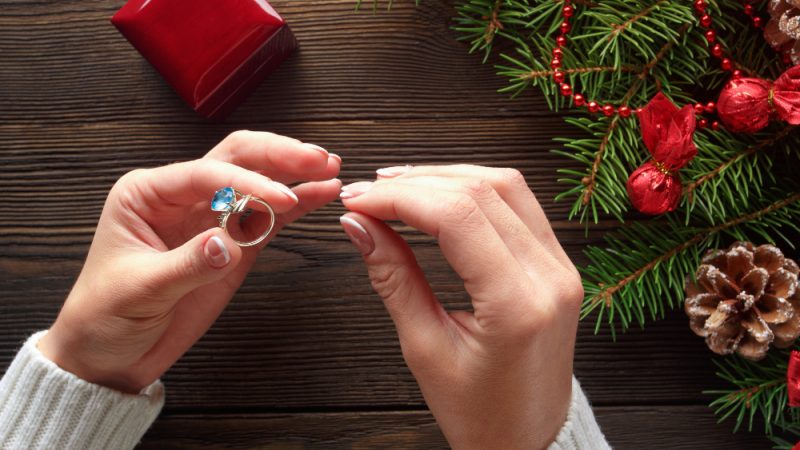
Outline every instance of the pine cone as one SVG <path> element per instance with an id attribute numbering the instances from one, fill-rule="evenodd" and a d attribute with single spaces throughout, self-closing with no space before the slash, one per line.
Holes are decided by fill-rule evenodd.
<path id="1" fill-rule="evenodd" d="M 770 0 L 768 10 L 769 10 L 770 18 L 765 28 L 764 34 L 767 41 L 772 47 L 778 51 L 788 51 L 793 64 L 800 63 L 800 22 L 800 0 Z"/>
<path id="2" fill-rule="evenodd" d="M 726 250 L 712 250 L 707 253 L 696 273 L 696 280 L 687 277 L 685 310 L 690 319 L 690 327 L 698 336 L 705 337 L 708 347 L 717 354 L 726 355 L 735 352 L 748 359 L 757 360 L 764 358 L 771 342 L 780 349 L 790 346 L 800 334 L 800 290 L 798 286 L 798 273 L 800 269 L 795 261 L 785 257 L 777 247 L 770 245 L 755 247 L 752 243 L 736 242 Z"/>

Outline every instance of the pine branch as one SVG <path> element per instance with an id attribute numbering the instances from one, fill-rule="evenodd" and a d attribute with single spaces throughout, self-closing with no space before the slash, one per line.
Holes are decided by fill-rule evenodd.
<path id="1" fill-rule="evenodd" d="M 737 355 L 714 361 L 718 369 L 717 375 L 732 386 L 730 389 L 708 391 L 704 393 L 718 396 L 710 404 L 721 422 L 730 419 L 735 421 L 734 432 L 745 425 L 750 432 L 758 419 L 763 421 L 765 434 L 775 437 L 775 433 L 789 433 L 800 428 L 800 416 L 788 407 L 788 399 L 786 373 L 788 366 L 790 349 L 773 349 L 768 354 L 765 360 L 757 362 L 749 361 Z"/>
<path id="2" fill-rule="evenodd" d="M 683 300 L 684 279 L 694 273 L 702 255 L 707 249 L 718 247 L 723 235 L 740 240 L 748 240 L 758 237 L 773 243 L 775 236 L 784 238 L 790 246 L 794 244 L 777 229 L 786 228 L 800 231 L 798 220 L 800 216 L 800 193 L 793 193 L 783 198 L 750 211 L 737 211 L 737 207 L 731 205 L 730 210 L 739 213 L 724 222 L 703 227 L 688 226 L 672 217 L 663 222 L 637 223 L 606 236 L 606 248 L 590 246 L 585 252 L 591 261 L 590 265 L 583 269 L 585 296 L 582 314 L 583 318 L 597 311 L 596 330 L 605 321 L 615 333 L 618 324 L 624 332 L 634 321 L 643 327 L 648 317 L 652 320 L 663 316 L 666 309 L 675 309 Z"/>

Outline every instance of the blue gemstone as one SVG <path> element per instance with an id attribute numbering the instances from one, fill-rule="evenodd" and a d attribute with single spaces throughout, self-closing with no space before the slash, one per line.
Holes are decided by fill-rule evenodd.
<path id="1" fill-rule="evenodd" d="M 211 202 L 211 207 L 212 211 L 222 212 L 230 210 L 235 199 L 235 192 L 232 187 L 228 187 L 219 190 L 216 192 Z"/>

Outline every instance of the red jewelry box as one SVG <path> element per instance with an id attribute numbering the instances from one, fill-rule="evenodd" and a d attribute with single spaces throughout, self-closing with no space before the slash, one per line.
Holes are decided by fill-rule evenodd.
<path id="1" fill-rule="evenodd" d="M 149 61 L 192 108 L 204 117 L 220 119 L 231 112 L 253 91 L 262 80 L 293 52 L 297 45 L 294 36 L 286 23 L 266 0 L 130 0 L 110 20 L 133 46 Z"/>

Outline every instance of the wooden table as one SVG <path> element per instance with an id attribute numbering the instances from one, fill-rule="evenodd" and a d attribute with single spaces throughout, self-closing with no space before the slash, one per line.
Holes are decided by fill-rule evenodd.
<path id="1" fill-rule="evenodd" d="M 522 169 L 572 258 L 582 263 L 581 249 L 616 223 L 602 223 L 586 238 L 581 225 L 566 221 L 567 204 L 550 200 L 560 191 L 555 170 L 570 163 L 550 153 L 553 137 L 575 134 L 534 92 L 513 101 L 495 91 L 505 83 L 477 56 L 470 56 L 451 30 L 452 5 L 431 0 L 416 9 L 410 0 L 396 2 L 393 12 L 353 12 L 354 0 L 273 1 L 295 30 L 301 49 L 224 124 L 208 123 L 195 115 L 108 22 L 123 0 L 1 0 L 0 5 L 0 249 L 0 369 L 4 369 L 27 334 L 49 326 L 80 269 L 107 191 L 120 175 L 132 169 L 197 158 L 234 129 L 271 130 L 319 144 L 344 156 L 344 182 L 370 178 L 376 168 L 390 165 L 463 162 Z M 143 448 L 396 449 L 447 448 L 402 358 L 392 324 L 369 284 L 362 261 L 339 227 L 342 204 L 335 203 L 283 231 L 264 253 L 232 303 L 209 333 L 163 378 L 169 392 L 164 413 L 144 439 Z M 693 336 L 681 311 L 640 331 L 631 332 L 614 343 L 606 332 L 594 336 L 590 322 L 581 324 L 575 366 L 610 442 L 616 449 L 737 449 L 770 447 L 758 432 L 731 434 L 731 423 L 717 424 L 701 391 L 721 386 L 702 340 Z M 430 238 L 406 231 L 444 303 L 461 308 L 469 301 Z"/>

